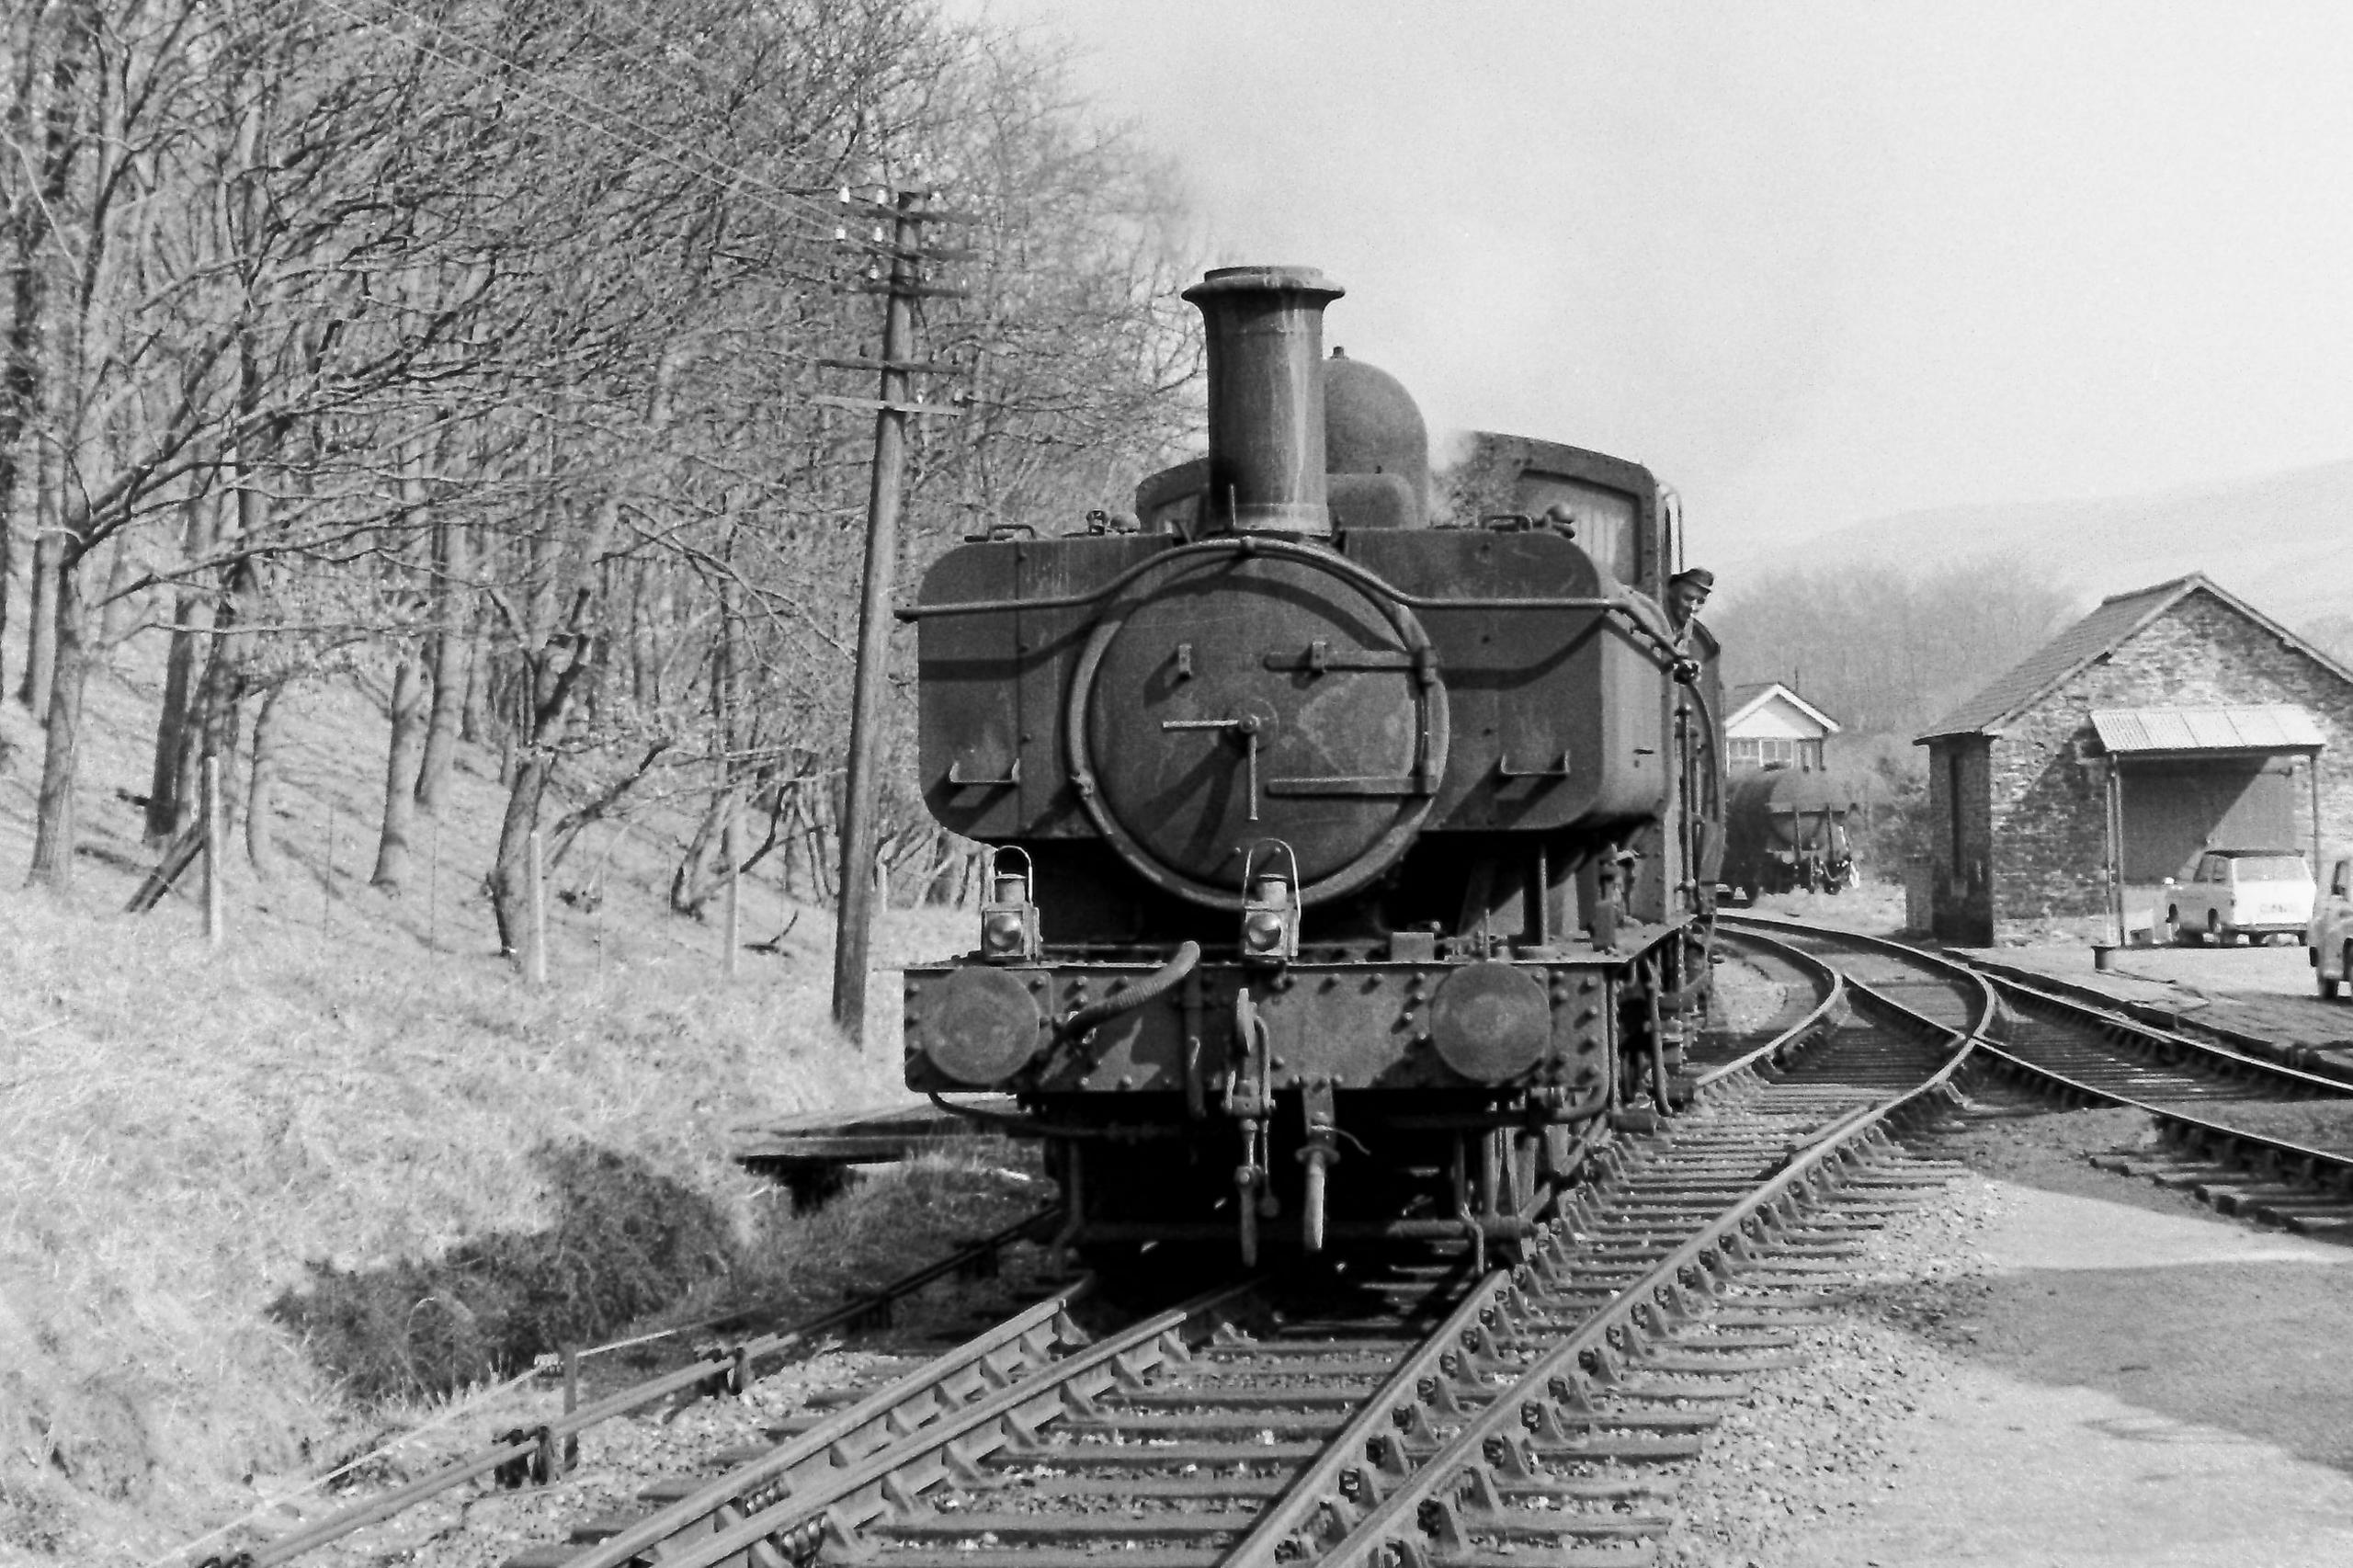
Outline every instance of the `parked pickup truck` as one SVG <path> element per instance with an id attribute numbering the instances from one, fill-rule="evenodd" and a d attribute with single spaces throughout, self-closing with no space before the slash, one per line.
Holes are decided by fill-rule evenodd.
<path id="1" fill-rule="evenodd" d="M 2202 852 L 2190 880 L 2183 883 L 2167 879 L 2161 892 L 2165 923 L 2177 943 L 2205 940 L 2221 946 L 2245 935 L 2260 941 L 2276 935 L 2292 934 L 2302 941 L 2313 913 L 2315 886 L 2311 869 L 2300 851 L 2277 848 L 2220 848 Z"/>

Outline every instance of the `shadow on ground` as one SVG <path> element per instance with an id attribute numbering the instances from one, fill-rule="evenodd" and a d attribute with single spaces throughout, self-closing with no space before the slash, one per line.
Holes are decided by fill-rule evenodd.
<path id="1" fill-rule="evenodd" d="M 2092 1389 L 2187 1426 L 2225 1429 L 2303 1460 L 2353 1474 L 2353 1427 L 2342 1416 L 2353 1404 L 2353 1365 L 2340 1352 L 2353 1328 L 2353 1301 L 2345 1269 L 2302 1262 L 2249 1260 L 2129 1268 L 2038 1269 L 1999 1274 L 1958 1286 L 1924 1288 L 1888 1315 L 1968 1359 L 2036 1384 Z M 2163 1443 L 2170 1426 L 2115 1434 Z"/>
<path id="2" fill-rule="evenodd" d="M 1966 1358 L 2029 1382 L 2095 1390 L 2182 1425 L 2222 1429 L 2353 1474 L 2353 1427 L 2342 1416 L 2353 1404 L 2353 1365 L 2341 1351 L 2353 1337 L 2353 1251 L 2224 1220 L 2188 1193 L 2093 1168 L 2086 1154 L 2154 1142 L 2146 1117 L 2120 1108 L 2048 1113 L 1998 1091 L 1916 1141 L 1916 1152 L 1962 1160 L 1980 1174 L 2024 1188 L 2165 1217 L 2147 1221 L 2116 1210 L 2048 1210 L 2074 1225 L 2106 1213 L 2105 1231 L 2042 1265 L 2003 1269 L 1972 1279 L 1904 1288 L 1885 1304 L 1888 1319 Z M 2167 1427 L 2135 1428 L 2115 1435 L 2163 1442 Z M 2229 1252 L 2276 1244 L 2268 1256 L 2228 1256 Z"/>
<path id="3" fill-rule="evenodd" d="M 596 1340 L 731 1272 L 739 1250 L 725 1215 L 707 1198 L 628 1156 L 580 1143 L 541 1145 L 529 1163 L 548 1185 L 557 1217 L 545 1232 L 486 1234 L 432 1259 L 404 1259 L 358 1271 L 313 1263 L 307 1281 L 271 1302 L 269 1314 L 302 1338 L 314 1361 L 360 1398 L 380 1399 L 440 1394 L 520 1370 L 538 1354 Z"/>

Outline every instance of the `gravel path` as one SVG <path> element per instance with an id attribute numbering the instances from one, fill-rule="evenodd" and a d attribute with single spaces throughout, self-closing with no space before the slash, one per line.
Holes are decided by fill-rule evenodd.
<path id="1" fill-rule="evenodd" d="M 1726 1425 L 1684 1487 L 1685 1516 L 1662 1559 L 1676 1565 L 2060 1565 L 2316 1564 L 2353 1561 L 2353 1251 L 2224 1221 L 2177 1193 L 2090 1170 L 2083 1153 L 2133 1140 L 2141 1122 L 2126 1112 L 1974 1119 L 1933 1145 L 1978 1172 L 1955 1183 L 1949 1197 L 1874 1239 L 1872 1278 L 1834 1320 L 1810 1332 L 1803 1363 L 1768 1379 Z"/>

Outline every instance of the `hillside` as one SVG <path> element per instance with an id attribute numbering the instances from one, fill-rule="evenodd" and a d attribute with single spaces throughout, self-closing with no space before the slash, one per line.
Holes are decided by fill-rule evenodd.
<path id="1" fill-rule="evenodd" d="M 2353 584 L 2353 460 L 2256 478 L 2222 482 L 2159 493 L 2074 502 L 1978 504 L 1908 513 L 1842 527 L 1768 549 L 1716 551 L 1724 598 L 1736 601 L 1743 578 L 1799 560 L 1897 565 L 1914 573 L 1992 555 L 2016 562 L 2038 581 L 2067 586 L 2086 602 L 2199 569 L 2290 626 L 2316 628 L 2347 615 L 2347 585 Z"/>
<path id="2" fill-rule="evenodd" d="M 0 1562 L 145 1561 L 424 1415 L 415 1394 L 359 1401 L 356 1387 L 432 1389 L 488 1373 L 509 1302 L 546 1288 L 530 1271 L 621 1226 L 656 1232 L 652 1260 L 689 1303 L 801 1287 L 840 1247 L 810 1245 L 725 1158 L 731 1127 L 787 1111 L 898 1096 L 895 982 L 877 975 L 870 1049 L 852 1050 L 825 1019 L 831 922 L 755 878 L 745 894 L 747 942 L 790 933 L 725 980 L 715 929 L 669 914 L 664 886 L 686 824 L 652 816 L 597 832 L 552 877 L 551 985 L 534 992 L 497 956 L 480 879 L 503 800 L 493 756 L 463 756 L 452 806 L 420 835 L 417 887 L 397 901 L 368 888 L 383 765 L 383 714 L 350 684 L 317 682 L 301 690 L 278 826 L 289 870 L 263 887 L 237 856 L 229 869 L 227 940 L 208 948 L 194 900 L 177 895 L 146 916 L 119 913 L 153 856 L 138 842 L 156 672 L 126 659 L 91 686 L 79 885 L 71 900 L 21 889 L 40 744 L 21 707 L 0 703 Z M 366 1344 L 332 1313 L 399 1293 L 450 1301 L 463 1335 L 415 1331 Z M 899 910 L 887 916 L 878 956 L 955 947 L 968 914 Z M 654 1305 L 642 1282 L 601 1304 L 576 1280 L 542 1306 L 578 1327 Z M 510 1401 L 470 1425 L 518 1417 Z"/>

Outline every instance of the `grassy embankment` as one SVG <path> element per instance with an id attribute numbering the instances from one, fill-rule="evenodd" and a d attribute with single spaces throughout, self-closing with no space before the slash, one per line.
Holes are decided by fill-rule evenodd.
<path id="1" fill-rule="evenodd" d="M 667 914 L 661 894 L 676 841 L 661 827 L 603 834 L 558 870 L 549 989 L 528 990 L 497 956 L 480 889 L 502 798 L 483 757 L 462 757 L 454 804 L 421 840 L 417 885 L 399 901 L 368 890 L 385 732 L 362 697 L 325 688 L 300 696 L 279 827 L 289 868 L 271 887 L 233 868 L 225 945 L 207 947 L 194 903 L 177 897 L 145 917 L 118 913 L 151 858 L 137 838 L 153 691 L 145 680 L 109 673 L 93 682 L 80 889 L 67 901 L 15 888 L 28 858 L 39 738 L 14 703 L 0 717 L 0 1562 L 143 1560 L 416 1418 L 448 1385 L 503 1369 L 547 1337 L 600 1333 L 661 1306 L 681 1314 L 750 1292 L 838 1289 L 846 1215 L 806 1221 L 778 1213 L 724 1157 L 731 1127 L 796 1109 L 896 1099 L 896 1037 L 885 1027 L 861 1053 L 825 1022 L 829 922 L 804 913 L 777 955 L 745 954 L 741 977 L 723 981 L 714 931 Z M 965 916 L 894 915 L 881 954 L 956 947 Z M 746 939 L 767 938 L 794 913 L 771 887 L 746 891 Z M 896 1008 L 890 977 L 878 977 L 874 1010 L 886 1023 Z M 878 1275 L 902 1260 L 886 1248 L 858 1262 Z M 887 1183 L 857 1205 L 892 1207 Z"/>

